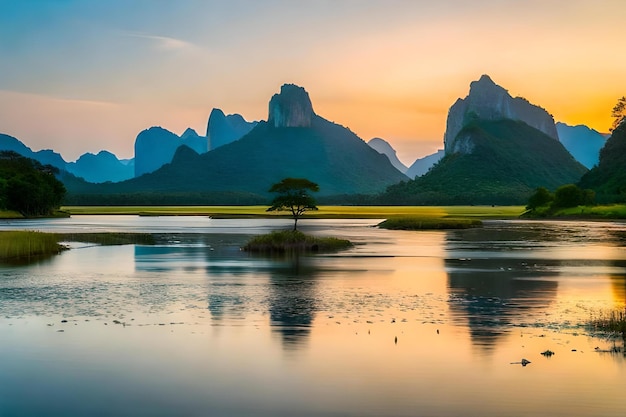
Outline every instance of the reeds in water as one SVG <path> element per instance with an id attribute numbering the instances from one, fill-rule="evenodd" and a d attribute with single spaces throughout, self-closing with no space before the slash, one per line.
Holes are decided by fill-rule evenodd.
<path id="1" fill-rule="evenodd" d="M 0 234 L 0 260 L 14 259 L 50 255 L 58 253 L 66 248 L 58 242 L 57 235 L 33 231 L 2 231 Z"/>
<path id="2" fill-rule="evenodd" d="M 621 334 L 624 337 L 626 337 L 626 306 L 622 309 L 617 309 L 601 312 L 597 318 L 592 318 L 591 322 L 591 326 L 597 331 L 617 333 Z"/>

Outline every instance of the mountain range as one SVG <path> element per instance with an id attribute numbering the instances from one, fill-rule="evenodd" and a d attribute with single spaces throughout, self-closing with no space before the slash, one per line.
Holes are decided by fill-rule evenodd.
<path id="1" fill-rule="evenodd" d="M 374 150 L 347 128 L 331 122 L 315 114 L 308 93 L 301 87 L 287 83 L 270 100 L 267 122 L 259 122 L 242 138 L 220 146 L 209 152 L 200 154 L 187 146 L 182 146 L 177 149 L 171 162 L 152 172 L 130 180 L 114 184 L 102 184 L 87 188 L 83 185 L 66 183 L 69 192 L 76 194 L 104 195 L 142 193 L 202 193 L 209 198 L 211 194 L 219 196 L 229 193 L 233 196 L 256 196 L 260 199 L 267 199 L 270 186 L 286 177 L 304 177 L 320 185 L 320 196 L 352 194 L 371 194 L 383 191 L 388 186 L 408 178 L 392 166 L 388 158 Z"/>
<path id="2" fill-rule="evenodd" d="M 63 171 L 62 177 L 73 201 L 98 204 L 116 199 L 124 203 L 130 196 L 145 203 L 160 204 L 173 199 L 183 204 L 218 202 L 228 204 L 266 201 L 269 186 L 285 177 L 305 177 L 320 184 L 320 196 L 369 195 L 380 194 L 376 201 L 385 204 L 495 204 L 524 203 L 529 193 L 537 186 L 552 188 L 579 180 L 586 170 L 575 158 L 589 168 L 597 164 L 599 152 L 605 142 L 604 136 L 588 127 L 557 124 L 546 110 L 519 97 L 511 97 L 507 90 L 493 82 L 489 76 L 485 75 L 471 83 L 469 94 L 455 102 L 449 110 L 444 137 L 444 149 L 416 160 L 409 168 L 403 164 L 390 144 L 382 138 L 373 138 L 367 144 L 348 129 L 318 116 L 314 111 L 309 95 L 302 87 L 287 83 L 270 99 L 267 121 L 248 122 L 239 114 L 226 115 L 216 107 L 210 113 L 205 137 L 189 128 L 180 136 L 161 127 L 152 127 L 139 133 L 135 141 L 135 159 L 120 160 L 108 151 L 83 155 L 75 162 L 67 162 L 53 150 L 33 151 L 15 138 L 0 133 L 0 147 L 57 167 Z"/>

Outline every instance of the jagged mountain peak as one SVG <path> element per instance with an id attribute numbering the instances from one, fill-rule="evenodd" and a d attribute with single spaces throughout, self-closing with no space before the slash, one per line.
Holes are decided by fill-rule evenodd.
<path id="1" fill-rule="evenodd" d="M 190 137 L 199 137 L 198 133 L 192 128 L 187 128 L 183 133 L 181 136 L 182 139 L 186 139 Z"/>
<path id="2" fill-rule="evenodd" d="M 281 86 L 280 93 L 273 95 L 269 103 L 268 123 L 275 127 L 311 127 L 312 119 L 315 114 L 308 94 L 304 88 L 293 84 L 285 84 Z"/>
<path id="3" fill-rule="evenodd" d="M 480 79 L 471 83 L 469 94 L 463 99 L 459 98 L 452 106 L 449 111 L 444 142 L 446 154 L 461 152 L 466 152 L 472 148 L 462 141 L 457 140 L 457 136 L 465 126 L 476 120 L 496 120 L 507 119 L 521 121 L 539 130 L 558 141 L 558 134 L 553 117 L 544 108 L 532 104 L 525 99 L 520 97 L 513 98 L 506 89 L 497 84 L 487 75 L 482 75 Z"/>

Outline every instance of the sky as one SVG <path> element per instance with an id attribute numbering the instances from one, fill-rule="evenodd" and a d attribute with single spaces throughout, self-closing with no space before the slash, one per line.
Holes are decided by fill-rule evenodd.
<path id="1" fill-rule="evenodd" d="M 268 100 L 286 83 L 294 83 L 308 90 L 316 114 L 349 128 L 366 141 L 374 137 L 384 138 L 395 148 L 405 165 L 442 147 L 448 109 L 458 98 L 467 96 L 470 83 L 485 73 L 515 96 L 521 96 L 549 111 L 556 120 L 572 125 L 582 124 L 607 133 L 612 121 L 610 113 L 618 98 L 626 95 L 626 56 L 624 52 L 626 0 L 611 0 L 166 0 L 0 0 L 0 132 L 16 137 L 34 150 L 54 149 L 70 162 L 87 152 L 111 151 L 121 158 L 133 158 L 135 137 L 144 129 L 157 125 L 180 134 L 189 126 L 203 136 L 211 108 L 221 108 L 226 114 L 239 113 L 247 120 L 267 120 Z"/>

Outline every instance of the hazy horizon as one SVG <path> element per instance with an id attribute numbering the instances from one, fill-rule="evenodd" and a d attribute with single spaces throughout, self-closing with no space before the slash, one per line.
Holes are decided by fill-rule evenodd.
<path id="1" fill-rule="evenodd" d="M 309 92 L 316 114 L 350 128 L 365 141 L 378 136 L 390 142 L 405 165 L 442 147 L 448 108 L 469 91 L 469 83 L 486 74 L 511 92 L 547 109 L 557 120 L 571 125 L 584 124 L 601 132 L 608 131 L 612 106 L 626 92 L 626 58 L 615 55 L 615 42 L 622 37 L 621 17 L 626 11 L 626 3 L 618 0 L 550 2 L 481 0 L 469 3 L 458 0 L 441 2 L 352 0 L 334 1 L 176 1 L 20 1 L 0 0 L 0 132 L 17 137 L 34 150 L 52 148 L 71 161 L 86 152 L 111 151 L 121 158 L 132 157 L 135 137 L 141 130 L 157 125 L 180 134 L 189 126 L 203 136 L 210 111 L 214 107 L 255 120 L 266 120 L 268 100 L 285 82 L 301 85 Z"/>

